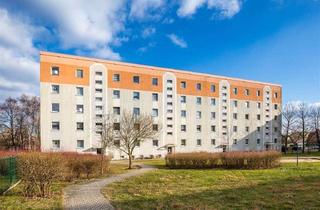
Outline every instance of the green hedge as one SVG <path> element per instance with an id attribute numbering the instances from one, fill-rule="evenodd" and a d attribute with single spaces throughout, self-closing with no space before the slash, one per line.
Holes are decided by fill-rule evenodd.
<path id="1" fill-rule="evenodd" d="M 236 152 L 214 153 L 203 152 L 183 153 L 179 153 L 171 154 L 166 156 L 166 164 L 169 168 L 174 169 L 197 169 L 214 168 L 237 169 L 260 169 L 271 168 L 279 166 L 280 162 L 281 153 L 274 151 L 263 151 L 259 152 Z"/>

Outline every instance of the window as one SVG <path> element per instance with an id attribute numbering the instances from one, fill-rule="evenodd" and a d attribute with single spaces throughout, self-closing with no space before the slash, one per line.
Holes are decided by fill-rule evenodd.
<path id="1" fill-rule="evenodd" d="M 84 111 L 84 106 L 81 104 L 77 104 L 76 107 L 76 112 L 79 113 L 83 113 Z"/>
<path id="2" fill-rule="evenodd" d="M 236 96 L 238 93 L 238 89 L 237 88 L 233 88 L 233 92 Z"/>
<path id="3" fill-rule="evenodd" d="M 59 85 L 53 85 L 51 86 L 52 90 L 52 93 L 59 94 Z"/>
<path id="4" fill-rule="evenodd" d="M 167 87 L 168 92 L 169 91 L 172 91 L 174 89 L 171 87 Z"/>
<path id="5" fill-rule="evenodd" d="M 84 140 L 77 140 L 77 148 L 79 149 L 83 149 L 84 147 Z"/>
<path id="6" fill-rule="evenodd" d="M 133 76 L 133 83 L 139 84 L 140 82 L 140 77 L 138 76 Z"/>
<path id="7" fill-rule="evenodd" d="M 156 146 L 157 148 L 158 144 L 158 140 L 153 140 L 153 146 Z"/>
<path id="8" fill-rule="evenodd" d="M 249 114 L 245 114 L 245 119 L 248 120 L 249 120 Z"/>
<path id="9" fill-rule="evenodd" d="M 277 120 L 278 118 L 277 114 L 275 117 L 274 115 L 274 120 Z"/>
<path id="10" fill-rule="evenodd" d="M 261 129 L 258 125 L 257 130 L 258 133 L 259 131 L 260 133 Z"/>
<path id="11" fill-rule="evenodd" d="M 139 100 L 140 98 L 140 93 L 138 92 L 133 92 L 133 100 Z"/>
<path id="12" fill-rule="evenodd" d="M 133 110 L 134 115 L 138 116 L 139 114 L 140 116 L 140 108 L 134 107 Z"/>
<path id="13" fill-rule="evenodd" d="M 196 117 L 197 119 L 201 119 L 201 111 L 197 111 L 196 113 Z"/>
<path id="14" fill-rule="evenodd" d="M 258 137 L 257 142 L 258 146 L 260 143 L 260 139 Z"/>
<path id="15" fill-rule="evenodd" d="M 186 139 L 181 139 L 181 146 L 186 146 Z"/>
<path id="16" fill-rule="evenodd" d="M 274 141 L 274 143 L 277 143 L 277 138 L 275 138 Z"/>
<path id="17" fill-rule="evenodd" d="M 82 69 L 77 69 L 76 72 L 76 77 L 79 78 L 83 78 L 84 74 Z"/>
<path id="18" fill-rule="evenodd" d="M 136 146 L 139 147 L 140 147 L 140 141 L 136 141 Z"/>
<path id="19" fill-rule="evenodd" d="M 257 102 L 257 108 L 260 109 L 261 107 L 261 103 L 259 102 Z"/>
<path id="20" fill-rule="evenodd" d="M 234 107 L 237 107 L 238 103 L 238 101 L 234 100 L 233 103 Z"/>
<path id="21" fill-rule="evenodd" d="M 174 97 L 170 94 L 167 94 L 167 98 L 172 98 Z"/>
<path id="22" fill-rule="evenodd" d="M 76 95 L 81 96 L 83 96 L 83 87 L 76 87 Z"/>
<path id="23" fill-rule="evenodd" d="M 98 119 L 102 119 L 102 114 L 96 114 L 96 118 Z"/>
<path id="24" fill-rule="evenodd" d="M 152 85 L 154 86 L 158 86 L 158 78 L 152 78 Z"/>
<path id="25" fill-rule="evenodd" d="M 167 132 L 167 135 L 173 135 L 173 133 L 171 132 Z"/>
<path id="26" fill-rule="evenodd" d="M 215 98 L 211 98 L 211 105 L 214 106 L 216 105 L 216 101 Z"/>
<path id="27" fill-rule="evenodd" d="M 249 127 L 247 125 L 245 129 L 247 133 L 248 131 L 249 133 Z"/>
<path id="28" fill-rule="evenodd" d="M 186 96 L 181 96 L 181 98 L 180 99 L 182 100 L 180 100 L 182 104 L 183 103 L 186 103 Z"/>
<path id="29" fill-rule="evenodd" d="M 186 110 L 181 110 L 181 117 L 186 117 Z"/>
<path id="30" fill-rule="evenodd" d="M 173 118 L 171 117 L 167 117 L 167 120 L 173 120 Z"/>
<path id="31" fill-rule="evenodd" d="M 102 97 L 95 97 L 95 101 L 102 101 Z"/>
<path id="32" fill-rule="evenodd" d="M 115 99 L 119 99 L 120 97 L 120 90 L 113 90 L 113 98 Z"/>
<path id="33" fill-rule="evenodd" d="M 210 91 L 213 92 L 215 92 L 215 85 L 213 83 L 210 87 Z"/>
<path id="34" fill-rule="evenodd" d="M 233 142 L 233 144 L 237 144 L 237 139 L 234 139 Z"/>
<path id="35" fill-rule="evenodd" d="M 52 148 L 55 149 L 60 149 L 60 140 L 52 140 Z"/>
<path id="36" fill-rule="evenodd" d="M 52 130 L 60 130 L 60 123 L 55 121 L 53 122 L 52 123 Z"/>
<path id="37" fill-rule="evenodd" d="M 113 129 L 119 131 L 120 129 L 120 123 L 113 123 Z"/>
<path id="38" fill-rule="evenodd" d="M 96 73 L 95 71 L 95 75 L 100 76 L 102 76 L 102 72 L 97 71 Z"/>
<path id="39" fill-rule="evenodd" d="M 59 112 L 60 108 L 59 110 L 59 103 L 52 103 L 52 112 Z"/>
<path id="40" fill-rule="evenodd" d="M 169 84 L 172 84 L 174 82 L 171 80 L 167 80 L 168 85 Z"/>
<path id="41" fill-rule="evenodd" d="M 158 109 L 152 109 L 152 117 L 157 117 L 158 115 Z"/>
<path id="42" fill-rule="evenodd" d="M 249 108 L 250 107 L 250 103 L 251 102 L 247 101 L 245 103 L 246 108 Z"/>
<path id="43" fill-rule="evenodd" d="M 152 129 L 153 127 L 153 131 L 158 131 L 158 124 L 153 124 Z"/>
<path id="44" fill-rule="evenodd" d="M 104 108 L 102 106 L 98 105 L 96 106 L 96 110 L 102 110 Z"/>
<path id="45" fill-rule="evenodd" d="M 95 84 L 102 84 L 102 80 L 95 80 Z"/>
<path id="46" fill-rule="evenodd" d="M 173 125 L 171 124 L 167 124 L 167 128 L 173 128 Z"/>
<path id="47" fill-rule="evenodd" d="M 274 132 L 277 132 L 278 130 L 278 128 L 276 127 L 274 127 Z"/>
<path id="48" fill-rule="evenodd" d="M 211 112 L 211 119 L 215 119 L 216 117 L 216 113 L 215 112 Z"/>
<path id="49" fill-rule="evenodd" d="M 181 130 L 182 132 L 186 132 L 186 125 L 181 125 Z"/>
<path id="50" fill-rule="evenodd" d="M 245 95 L 248 96 L 249 96 L 249 92 L 250 94 L 249 89 L 245 89 Z"/>
<path id="51" fill-rule="evenodd" d="M 257 120 L 261 120 L 261 115 L 259 113 L 257 116 Z"/>
<path id="52" fill-rule="evenodd" d="M 227 86 L 223 86 L 222 88 L 223 90 L 227 90 Z"/>
<path id="53" fill-rule="evenodd" d="M 118 115 L 120 115 L 120 107 L 113 107 L 113 114 Z"/>
<path id="54" fill-rule="evenodd" d="M 216 140 L 215 139 L 211 139 L 211 143 L 212 145 L 216 145 Z"/>
<path id="55" fill-rule="evenodd" d="M 201 105 L 201 97 L 197 97 L 196 100 L 196 104 Z"/>
<path id="56" fill-rule="evenodd" d="M 55 66 L 51 67 L 51 74 L 55 76 L 58 76 L 59 74 L 59 67 Z"/>
<path id="57" fill-rule="evenodd" d="M 158 94 L 156 93 L 152 93 L 152 101 L 158 101 Z"/>
<path id="58" fill-rule="evenodd" d="M 120 74 L 113 74 L 113 81 L 115 82 L 119 82 L 120 80 Z"/>
<path id="59" fill-rule="evenodd" d="M 260 96 L 261 95 L 261 91 L 259 90 L 257 90 L 256 94 L 257 92 L 257 96 Z"/>
<path id="60" fill-rule="evenodd" d="M 173 113 L 173 110 L 171 109 L 167 109 L 167 113 Z"/>
<path id="61" fill-rule="evenodd" d="M 233 126 L 233 132 L 237 132 L 237 126 Z"/>
<path id="62" fill-rule="evenodd" d="M 237 119 L 237 113 L 233 113 L 233 119 Z"/>
<path id="63" fill-rule="evenodd" d="M 76 125 L 77 126 L 77 130 L 84 130 L 84 123 L 82 122 L 77 122 Z"/>
<path id="64" fill-rule="evenodd" d="M 185 81 L 181 81 L 181 83 L 180 84 L 181 88 L 185 89 L 186 87 L 186 82 Z"/>
<path id="65" fill-rule="evenodd" d="M 95 91 L 97 93 L 102 93 L 103 90 L 100 88 L 96 88 Z"/>
<path id="66" fill-rule="evenodd" d="M 198 125 L 196 126 L 197 132 L 201 132 L 201 125 Z"/>
<path id="67" fill-rule="evenodd" d="M 249 144 L 249 139 L 245 139 L 245 144 Z"/>
<path id="68" fill-rule="evenodd" d="M 278 105 L 276 104 L 274 104 L 274 109 L 277 110 L 278 109 Z"/>
<path id="69" fill-rule="evenodd" d="M 278 93 L 276 91 L 274 94 L 274 98 L 278 98 Z"/>
<path id="70" fill-rule="evenodd" d="M 201 90 L 201 83 L 197 83 L 196 86 L 196 90 Z"/>
<path id="71" fill-rule="evenodd" d="M 211 132 L 216 132 L 216 126 L 215 125 L 211 125 Z"/>
<path id="72" fill-rule="evenodd" d="M 197 146 L 201 146 L 201 139 L 197 139 Z"/>

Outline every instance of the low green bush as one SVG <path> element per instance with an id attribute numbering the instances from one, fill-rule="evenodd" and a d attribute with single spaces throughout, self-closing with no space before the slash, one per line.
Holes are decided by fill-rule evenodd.
<path id="1" fill-rule="evenodd" d="M 215 168 L 238 169 L 260 169 L 271 168 L 279 166 L 280 162 L 281 153 L 274 151 L 259 151 L 255 152 L 236 152 L 214 153 L 202 152 L 184 153 L 180 153 L 170 154 L 166 156 L 166 164 L 169 168 L 176 169 L 196 169 Z"/>

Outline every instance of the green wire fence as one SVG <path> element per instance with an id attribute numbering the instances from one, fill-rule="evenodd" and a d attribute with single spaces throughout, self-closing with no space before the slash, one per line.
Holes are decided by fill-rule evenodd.
<path id="1" fill-rule="evenodd" d="M 5 158 L 0 158 L 0 194 L 4 192 L 8 189 L 14 184 L 18 181 L 16 166 L 16 157 L 3 157 Z"/>

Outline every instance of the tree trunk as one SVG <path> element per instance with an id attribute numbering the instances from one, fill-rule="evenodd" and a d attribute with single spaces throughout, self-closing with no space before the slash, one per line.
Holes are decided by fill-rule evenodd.
<path id="1" fill-rule="evenodd" d="M 318 145 L 318 151 L 320 151 L 320 136 L 319 131 L 320 133 L 319 129 L 316 129 L 316 137 Z"/>
<path id="2" fill-rule="evenodd" d="M 128 168 L 131 169 L 132 169 L 132 154 L 127 155 L 129 156 L 129 163 Z"/>

